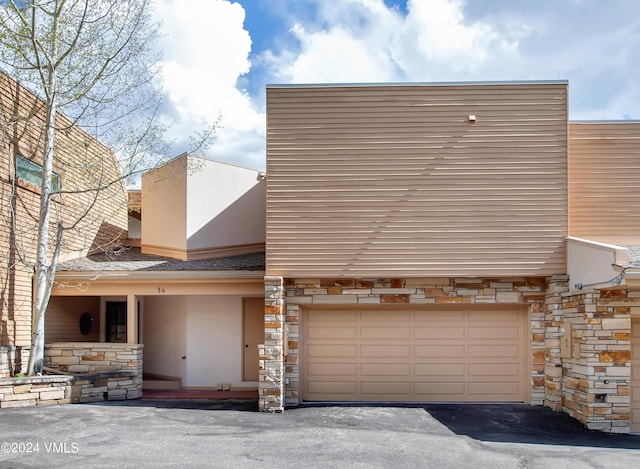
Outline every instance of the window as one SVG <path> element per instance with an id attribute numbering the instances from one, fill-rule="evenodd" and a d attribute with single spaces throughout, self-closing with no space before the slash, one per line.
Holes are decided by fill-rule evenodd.
<path id="1" fill-rule="evenodd" d="M 42 166 L 26 158 L 16 154 L 16 176 L 20 179 L 28 183 L 37 187 L 41 187 L 42 177 Z M 59 175 L 53 172 L 51 180 L 51 192 L 59 192 L 61 188 Z"/>

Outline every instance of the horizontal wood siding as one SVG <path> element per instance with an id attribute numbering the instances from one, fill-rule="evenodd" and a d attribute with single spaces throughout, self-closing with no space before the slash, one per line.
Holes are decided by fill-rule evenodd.
<path id="1" fill-rule="evenodd" d="M 570 123 L 569 129 L 570 143 L 569 163 L 570 173 L 570 234 L 575 237 L 604 239 L 613 242 L 622 238 L 640 239 L 640 122 L 636 121 L 600 123 L 595 122 L 581 123 Z"/>
<path id="2" fill-rule="evenodd" d="M 33 266 L 35 262 L 40 200 L 40 188 L 15 177 L 15 153 L 24 157 L 41 166 L 43 157 L 45 109 L 42 101 L 4 74 L 0 74 L 0 261 L 0 346 L 24 346 L 31 343 L 32 289 Z M 56 120 L 60 130 L 56 131 L 54 170 L 60 177 L 62 190 L 68 193 L 53 195 L 51 206 L 50 249 L 52 253 L 56 226 L 59 221 L 66 227 L 75 227 L 64 232 L 60 260 L 84 256 L 89 252 L 112 247 L 118 239 L 127 237 L 127 194 L 120 168 L 113 152 L 59 113 Z M 105 189 L 96 193 L 97 186 Z"/>
<path id="3" fill-rule="evenodd" d="M 49 303 L 45 320 L 45 335 L 47 343 L 58 342 L 100 342 L 100 297 L 52 297 Z M 91 331 L 86 335 L 82 334 L 80 328 L 80 319 L 84 313 L 89 313 L 93 319 Z"/>
<path id="4" fill-rule="evenodd" d="M 549 275 L 566 271 L 564 239 L 567 234 L 567 87 L 565 83 L 419 86 L 269 87 L 267 91 L 267 267 L 269 275 L 331 277 Z M 476 115 L 476 122 L 469 122 L 469 115 Z"/>

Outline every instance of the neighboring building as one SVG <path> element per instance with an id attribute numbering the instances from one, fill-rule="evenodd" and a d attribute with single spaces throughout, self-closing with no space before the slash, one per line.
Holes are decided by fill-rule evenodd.
<path id="1" fill-rule="evenodd" d="M 640 302 L 633 243 L 640 243 L 640 193 L 636 185 L 640 172 L 640 123 L 568 124 L 567 82 L 548 82 L 429 84 L 268 86 L 267 91 L 267 256 L 265 338 L 260 407 L 274 412 L 306 400 L 389 401 L 526 402 L 568 412 L 591 428 L 615 432 L 640 430 L 640 352 L 630 354 L 640 332 Z M 583 267 L 599 251 L 600 266 Z M 598 245 L 590 241 L 626 244 L 615 247 Z"/>
<path id="2" fill-rule="evenodd" d="M 2 261 L 0 272 L 0 378 L 25 370 L 31 341 L 32 293 L 33 263 L 35 259 L 43 149 L 45 112 L 44 103 L 26 89 L 4 74 L 0 73 L 0 187 L 0 257 Z M 126 188 L 120 178 L 120 170 L 112 152 L 62 115 L 58 115 L 55 145 L 56 157 L 54 165 L 53 189 L 62 193 L 52 196 L 52 241 L 58 219 L 67 225 L 76 220 L 81 220 L 73 229 L 65 231 L 60 257 L 62 261 L 106 248 L 126 235 Z M 90 190 L 102 185 L 107 187 L 101 191 Z"/>
<path id="3" fill-rule="evenodd" d="M 172 382 L 185 389 L 258 389 L 258 344 L 263 342 L 264 316 L 265 184 L 263 174 L 257 171 L 192 156 L 183 155 L 143 175 L 141 193 L 130 196 L 130 213 L 138 212 L 141 224 L 139 247 L 129 245 L 115 251 L 72 260 L 61 264 L 47 314 L 46 331 L 47 342 L 98 342 L 144 344 L 143 369 L 147 386 L 167 386 Z M 84 312 L 92 317 L 92 331 L 83 335 L 77 323 Z"/>

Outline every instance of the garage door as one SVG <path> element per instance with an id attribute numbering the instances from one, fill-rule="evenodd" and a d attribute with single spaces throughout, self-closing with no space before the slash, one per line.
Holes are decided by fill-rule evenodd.
<path id="1" fill-rule="evenodd" d="M 632 318 L 631 361 L 631 432 L 640 432 L 640 319 L 636 318 Z"/>
<path id="2" fill-rule="evenodd" d="M 431 308 L 313 309 L 306 310 L 304 315 L 302 397 L 306 400 L 423 401 L 500 401 L 523 402 L 525 398 L 525 373 L 526 365 L 525 314 L 523 308 L 474 306 L 467 308 Z"/>

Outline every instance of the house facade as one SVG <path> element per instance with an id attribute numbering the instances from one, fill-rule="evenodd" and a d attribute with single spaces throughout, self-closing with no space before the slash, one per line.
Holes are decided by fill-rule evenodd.
<path id="1" fill-rule="evenodd" d="M 0 256 L 2 263 L 0 270 L 0 379 L 26 370 L 31 338 L 32 292 L 33 264 L 35 259 L 44 137 L 43 132 L 46 109 L 43 102 L 5 74 L 0 73 L 0 215 Z M 67 226 L 78 220 L 74 229 L 65 231 L 61 248 L 60 260 L 78 257 L 108 247 L 127 233 L 126 191 L 116 159 L 111 151 L 62 115 L 58 115 L 55 145 L 56 158 L 54 164 L 53 191 L 58 193 L 53 196 L 51 205 L 52 223 L 61 222 Z M 105 185 L 102 191 L 91 190 Z"/>
<path id="2" fill-rule="evenodd" d="M 268 86 L 267 91 L 267 173 L 184 154 L 143 176 L 141 191 L 129 195 L 129 239 L 105 250 L 105 241 L 117 238 L 127 224 L 126 195 L 120 186 L 98 203 L 80 238 L 68 237 L 46 317 L 47 365 L 73 372 L 132 367 L 131 389 L 117 390 L 125 398 L 138 398 L 143 380 L 175 381 L 184 389 L 258 389 L 260 410 L 278 412 L 306 401 L 435 402 L 522 402 L 566 412 L 590 428 L 611 432 L 640 431 L 640 191 L 640 122 L 569 122 L 567 82 L 562 81 L 501 83 Z M 25 220 L 37 201 L 37 189 L 16 172 L 38 163 L 37 140 L 29 126 L 9 112 L 12 102 L 37 110 L 37 100 L 16 85 L 14 96 L 9 82 L 3 103 L 12 126 L 4 126 L 3 237 L 7 265 L 13 266 L 29 252 L 31 227 L 9 223 L 9 207 Z M 31 339 L 31 272 L 28 265 L 3 278 L 0 369 L 6 377 L 18 368 Z M 63 188 L 81 187 L 83 169 L 107 150 L 72 127 L 58 142 L 70 163 L 56 167 Z M 57 208 L 64 218 L 85 200 L 83 194 L 56 198 Z M 103 399 L 101 394 L 84 396 L 86 401 Z"/>
<path id="3" fill-rule="evenodd" d="M 47 343 L 72 343 L 78 349 L 89 343 L 137 345 L 141 351 L 140 368 L 142 373 L 133 379 L 140 385 L 151 387 L 172 385 L 187 390 L 212 389 L 256 390 L 258 386 L 258 343 L 263 342 L 264 292 L 265 177 L 258 171 L 187 155 L 182 155 L 143 175 L 141 191 L 130 197 L 141 237 L 115 250 L 61 263 L 46 320 Z M 81 317 L 86 314 L 91 318 L 92 330 L 85 334 L 78 326 Z M 74 363 L 69 370 L 84 370 L 86 363 Z M 50 356 L 52 366 L 66 359 Z"/>
<path id="4" fill-rule="evenodd" d="M 569 124 L 567 108 L 567 82 L 547 82 L 379 85 L 273 86 L 267 87 L 267 254 L 265 342 L 261 350 L 260 408 L 275 411 L 306 401 L 406 401 L 523 402 L 566 411 L 591 428 L 621 433 L 637 428 L 639 413 L 633 396 L 632 322 L 638 303 L 630 283 L 632 264 L 611 265 L 617 253 L 619 262 L 631 252 L 638 233 L 634 220 L 640 207 L 632 183 L 638 162 L 638 123 Z M 608 235 L 626 235 L 627 246 L 608 247 L 597 267 L 577 270 L 595 281 L 575 281 L 568 276 L 568 267 L 587 259 L 574 253 L 578 242 L 593 255 L 596 225 L 603 226 L 602 241 L 622 242 Z M 602 171 L 602 161 L 620 161 L 608 181 L 595 186 L 589 181 Z M 621 283 L 609 283 L 611 269 L 626 269 Z M 580 191 L 599 201 L 598 211 L 592 210 Z M 604 202 L 594 188 L 605 186 L 611 199 Z"/>

